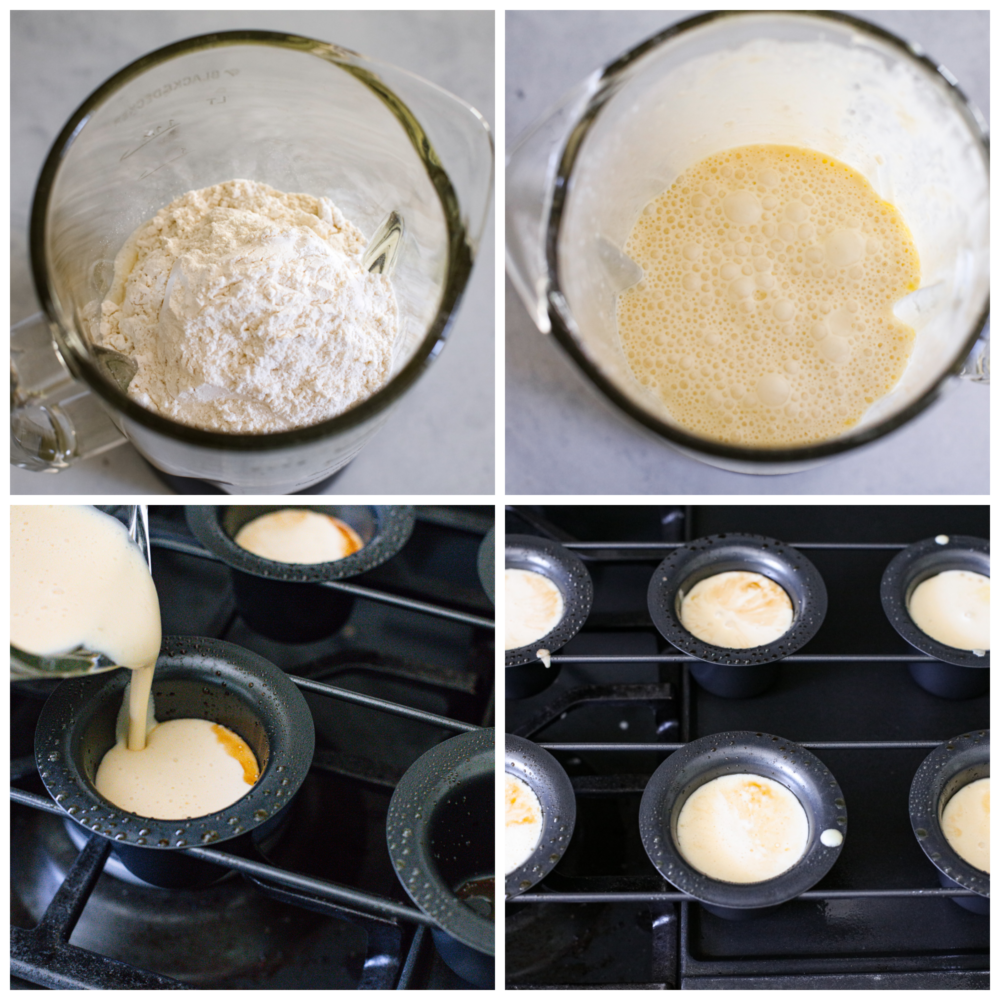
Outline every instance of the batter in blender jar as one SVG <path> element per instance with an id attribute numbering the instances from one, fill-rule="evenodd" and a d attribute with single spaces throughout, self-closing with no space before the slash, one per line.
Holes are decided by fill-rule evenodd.
<path id="1" fill-rule="evenodd" d="M 636 379 L 661 397 L 675 420 L 691 432 L 726 443 L 764 447 L 806 444 L 832 438 L 856 425 L 870 406 L 893 389 L 907 365 L 915 332 L 893 315 L 893 306 L 920 285 L 920 264 L 911 234 L 896 207 L 879 198 L 861 173 L 821 152 L 792 146 L 752 145 L 722 151 L 690 167 L 639 215 L 624 250 L 644 270 L 642 281 L 618 295 L 617 322 L 623 350 Z"/>

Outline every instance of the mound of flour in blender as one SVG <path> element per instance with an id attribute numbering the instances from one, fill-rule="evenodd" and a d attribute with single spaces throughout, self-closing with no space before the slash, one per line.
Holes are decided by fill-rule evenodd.
<path id="1" fill-rule="evenodd" d="M 333 417 L 372 395 L 388 380 L 397 328 L 397 308 L 389 280 L 362 267 L 365 238 L 329 199 L 281 192 L 256 181 L 233 180 L 179 196 L 133 233 L 116 257 L 113 283 L 101 307 L 100 338 L 103 344 L 128 356 L 139 366 L 127 392 L 139 404 L 170 419 L 209 430 L 233 433 L 266 433 L 306 426 Z"/>

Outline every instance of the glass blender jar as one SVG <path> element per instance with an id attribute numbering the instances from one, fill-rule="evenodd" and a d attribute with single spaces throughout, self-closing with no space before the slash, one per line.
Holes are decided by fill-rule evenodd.
<path id="1" fill-rule="evenodd" d="M 31 218 L 31 265 L 43 313 L 12 330 L 12 464 L 40 471 L 54 471 L 128 439 L 159 471 L 206 481 L 228 493 L 291 493 L 322 481 L 347 464 L 384 423 L 391 409 L 440 352 L 471 272 L 492 192 L 493 147 L 489 127 L 479 113 L 440 88 L 393 66 L 311 38 L 261 31 L 234 31 L 194 37 L 153 52 L 123 69 L 94 92 L 71 117 L 49 153 L 36 189 Z M 400 315 L 390 379 L 372 396 L 340 415 L 312 426 L 269 434 L 222 434 L 177 423 L 145 409 L 125 394 L 133 370 L 127 358 L 94 344 L 100 305 L 111 283 L 115 255 L 132 231 L 179 195 L 235 178 L 258 180 L 282 191 L 329 197 L 370 241 L 365 266 L 390 273 Z"/>
<path id="2" fill-rule="evenodd" d="M 989 172 L 986 126 L 947 70 L 932 63 L 918 47 L 857 19 L 834 13 L 719 12 L 688 19 L 651 38 L 587 77 L 518 142 L 507 162 L 507 269 L 537 328 L 552 333 L 595 390 L 619 410 L 686 455 L 726 470 L 760 474 L 787 473 L 806 469 L 889 433 L 929 406 L 954 374 L 988 382 Z M 871 406 L 858 425 L 839 436 L 804 446 L 760 448 L 731 445 L 694 434 L 679 425 L 657 395 L 638 383 L 624 356 L 616 324 L 616 296 L 644 276 L 622 250 L 640 212 L 692 164 L 725 149 L 757 143 L 796 145 L 828 153 L 866 176 L 878 195 L 897 207 L 911 230 L 921 260 L 921 287 L 896 306 L 897 315 L 917 331 L 908 368 L 892 392 Z"/>

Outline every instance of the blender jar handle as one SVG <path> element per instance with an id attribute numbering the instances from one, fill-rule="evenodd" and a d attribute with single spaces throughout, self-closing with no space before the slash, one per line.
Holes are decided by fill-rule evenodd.
<path id="1" fill-rule="evenodd" d="M 513 284 L 535 324 L 543 334 L 551 331 L 548 309 L 549 276 L 546 260 L 546 236 L 557 168 L 566 142 L 591 97 L 600 85 L 601 71 L 596 71 L 571 91 L 544 118 L 521 137 L 507 158 L 506 167 L 506 266 Z"/>
<path id="2" fill-rule="evenodd" d="M 99 454 L 123 442 L 124 437 L 92 394 L 73 379 L 55 343 L 48 318 L 41 311 L 11 328 L 11 464 L 32 471 L 56 472 L 66 468 L 77 460 Z"/>
<path id="3" fill-rule="evenodd" d="M 972 381 L 988 385 L 990 380 L 990 325 L 988 317 L 982 332 L 959 372 L 960 377 Z"/>

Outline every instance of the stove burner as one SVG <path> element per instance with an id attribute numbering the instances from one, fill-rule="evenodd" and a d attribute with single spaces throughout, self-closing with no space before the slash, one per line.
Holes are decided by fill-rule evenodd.
<path id="1" fill-rule="evenodd" d="M 72 945 L 203 988 L 275 988 L 273 978 L 283 979 L 288 954 L 297 954 L 299 963 L 313 967 L 314 988 L 357 988 L 366 952 L 365 932 L 358 926 L 331 918 L 320 919 L 302 908 L 273 901 L 235 874 L 205 889 L 167 890 L 123 881 L 106 872 L 98 879 L 70 939 Z M 20 875 L 12 889 L 15 894 L 15 926 L 34 926 L 80 855 L 58 817 L 17 810 L 12 828 L 12 855 L 20 859 Z"/>

